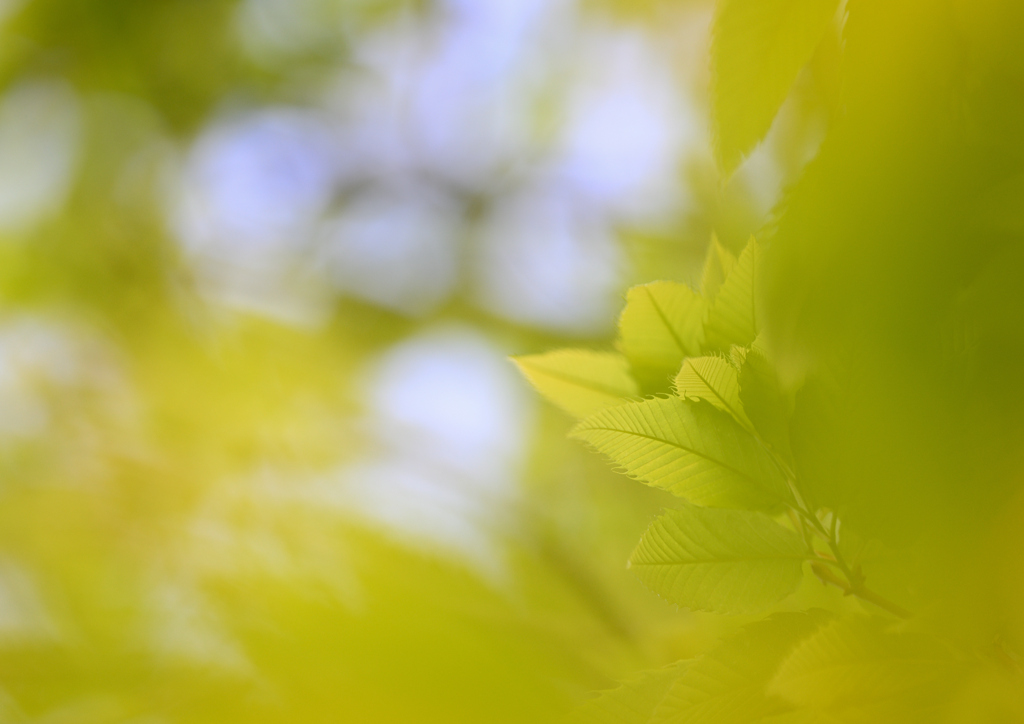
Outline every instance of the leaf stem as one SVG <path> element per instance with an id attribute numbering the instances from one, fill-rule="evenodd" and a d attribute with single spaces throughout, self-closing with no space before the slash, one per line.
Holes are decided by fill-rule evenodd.
<path id="1" fill-rule="evenodd" d="M 873 604 L 898 617 L 905 619 L 910 617 L 911 613 L 905 609 L 866 588 L 862 585 L 856 586 L 849 581 L 838 576 L 822 562 L 815 561 L 811 563 L 812 570 L 823 583 L 830 583 L 843 590 L 844 595 L 852 595 Z"/>
<path id="2" fill-rule="evenodd" d="M 801 494 L 796 473 L 788 463 L 751 425 L 748 430 L 773 462 L 785 479 L 792 494 L 793 503 L 788 505 L 789 510 L 809 525 L 798 525 L 811 554 L 817 554 L 808 533 L 808 527 L 818 534 L 827 545 L 832 554 L 832 560 L 821 558 L 811 563 L 812 569 L 822 582 L 831 583 L 844 591 L 844 595 L 854 595 L 900 618 L 910 618 L 910 612 L 867 588 L 864 584 L 864 576 L 857 566 L 855 571 L 847 563 L 838 545 L 838 516 L 833 509 L 828 529 L 811 510 Z M 837 566 L 844 578 L 837 576 L 825 563 Z"/>
<path id="3" fill-rule="evenodd" d="M 789 506 L 800 518 L 804 519 L 827 544 L 834 560 L 824 560 L 811 562 L 812 570 L 824 583 L 831 583 L 844 591 L 844 595 L 853 595 L 878 607 L 900 618 L 910 618 L 910 612 L 867 588 L 864 584 L 864 577 L 860 570 L 852 570 L 846 561 L 838 545 L 838 517 L 835 511 L 831 511 L 832 516 L 828 530 L 816 514 L 810 511 L 806 503 L 800 495 L 795 473 L 792 469 L 773 449 L 758 438 L 787 480 L 794 494 L 794 505 Z M 838 576 L 823 563 L 834 564 L 840 571 L 844 578 Z"/>

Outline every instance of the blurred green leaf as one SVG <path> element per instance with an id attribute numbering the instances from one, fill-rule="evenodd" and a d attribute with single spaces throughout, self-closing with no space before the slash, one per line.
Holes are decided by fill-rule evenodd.
<path id="1" fill-rule="evenodd" d="M 637 385 L 629 373 L 629 364 L 621 354 L 577 349 L 564 349 L 535 355 L 519 356 L 512 358 L 523 374 L 543 396 L 575 417 L 585 417 L 607 407 L 625 402 L 626 398 L 638 396 L 639 392 Z"/>
<path id="2" fill-rule="evenodd" d="M 838 0 L 718 0 L 714 22 L 711 58 L 712 67 L 713 124 L 715 135 L 715 149 L 721 166 L 728 171 L 734 169 L 748 152 L 764 137 L 802 67 L 810 60 L 838 7 Z"/>
<path id="3" fill-rule="evenodd" d="M 625 681 L 617 688 L 602 692 L 577 709 L 570 718 L 570 724 L 649 724 L 656 709 L 673 683 L 685 672 L 689 662 L 681 661 L 658 670 L 642 672 Z"/>
<path id="4" fill-rule="evenodd" d="M 647 587 L 672 602 L 697 610 L 724 613 L 754 613 L 767 608 L 794 592 L 802 577 L 802 565 L 807 556 L 803 542 L 798 534 L 781 526 L 762 513 L 686 506 L 682 509 L 670 511 L 658 519 L 648 528 L 630 559 L 630 565 Z"/>
<path id="5" fill-rule="evenodd" d="M 810 708 L 846 722 L 933 722 L 962 670 L 962 666 L 948 648 L 932 637 L 918 632 L 898 632 L 888 629 L 885 621 L 864 617 L 847 617 L 828 624 L 799 644 L 785 660 L 769 686 L 769 691 L 798 706 Z"/>
<path id="6" fill-rule="evenodd" d="M 782 391 L 776 371 L 766 355 L 755 346 L 746 352 L 739 371 L 738 380 L 739 390 L 738 395 L 747 416 L 760 436 L 776 450 L 789 457 L 789 420 L 792 410 L 792 403 Z"/>
<path id="7" fill-rule="evenodd" d="M 757 241 L 752 237 L 723 283 L 709 310 L 706 325 L 704 350 L 709 351 L 728 351 L 731 345 L 748 346 L 753 342 L 759 331 L 760 312 L 759 293 L 755 287 L 759 271 L 760 248 Z"/>
<path id="8" fill-rule="evenodd" d="M 713 234 L 711 243 L 707 253 L 702 273 L 701 290 L 703 295 L 709 300 L 713 300 L 736 262 L 735 256 L 719 242 L 717 235 Z"/>
<path id="9" fill-rule="evenodd" d="M 778 697 L 767 694 L 765 690 L 786 654 L 793 646 L 816 630 L 829 617 L 824 611 L 812 611 L 805 613 L 777 613 L 768 618 L 749 625 L 692 664 L 683 675 L 672 685 L 659 706 L 652 724 L 669 724 L 673 722 L 685 722 L 689 724 L 743 724 L 785 712 L 790 707 Z"/>

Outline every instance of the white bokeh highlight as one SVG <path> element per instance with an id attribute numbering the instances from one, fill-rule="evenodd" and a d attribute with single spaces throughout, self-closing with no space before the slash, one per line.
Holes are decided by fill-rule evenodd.
<path id="1" fill-rule="evenodd" d="M 350 199 L 339 213 L 326 221 L 320 233 L 317 260 L 329 280 L 338 291 L 370 303 L 411 316 L 430 314 L 449 297 L 458 281 L 460 259 L 462 210 L 454 199 L 424 188 L 402 190 L 368 190 Z"/>
<path id="2" fill-rule="evenodd" d="M 621 225 L 669 225 L 687 205 L 679 170 L 688 156 L 708 143 L 669 53 L 654 29 L 607 22 L 571 0 L 442 0 L 429 6 L 393 11 L 383 23 L 354 30 L 344 19 L 346 9 L 335 0 L 247 0 L 239 6 L 238 29 L 251 51 L 271 62 L 317 44 L 332 33 L 348 48 L 347 60 L 310 100 L 310 109 L 265 109 L 215 123 L 197 142 L 186 166 L 176 226 L 212 297 L 287 320 L 325 320 L 334 297 L 350 297 L 411 317 L 429 317 L 458 296 L 500 318 L 548 331 L 586 336 L 606 333 L 628 272 L 616 238 Z"/>
<path id="3" fill-rule="evenodd" d="M 314 112 L 279 107 L 215 123 L 195 144 L 185 162 L 175 202 L 173 221 L 178 235 L 197 270 L 204 290 L 236 305 L 258 309 L 277 316 L 300 318 L 313 301 L 304 297 L 311 291 L 303 282 L 301 257 L 333 196 L 340 171 L 338 148 L 331 127 Z"/>
<path id="4" fill-rule="evenodd" d="M 605 220 L 564 194 L 542 188 L 501 199 L 484 219 L 479 229 L 477 253 L 474 259 L 475 295 L 480 304 L 497 315 L 528 325 L 568 334 L 600 334 L 608 332 L 614 324 L 623 254 Z"/>
<path id="5" fill-rule="evenodd" d="M 598 27 L 581 36 L 565 107 L 565 119 L 553 165 L 563 184 L 584 196 L 590 206 L 618 219 L 648 220 L 675 213 L 686 203 L 686 191 L 679 179 L 679 166 L 687 151 L 701 141 L 698 121 L 686 98 L 679 93 L 678 80 L 668 70 L 670 59 L 659 54 L 640 30 L 607 29 Z"/>
<path id="6" fill-rule="evenodd" d="M 518 475 L 533 417 L 533 400 L 507 358 L 483 336 L 465 327 L 443 327 L 424 332 L 388 350 L 369 374 L 367 429 L 379 447 L 376 453 L 346 466 L 337 474 L 341 486 L 335 493 L 346 505 L 400 539 L 459 558 L 489 579 L 499 581 L 503 574 L 500 533 L 514 517 Z"/>

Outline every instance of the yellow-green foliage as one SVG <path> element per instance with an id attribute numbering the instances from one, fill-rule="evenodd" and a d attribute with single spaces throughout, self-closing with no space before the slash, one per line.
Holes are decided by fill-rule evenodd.
<path id="1" fill-rule="evenodd" d="M 574 434 L 607 455 L 621 471 L 684 498 L 648 528 L 631 560 L 632 569 L 655 593 L 686 608 L 731 613 L 771 610 L 677 670 L 663 669 L 597 698 L 603 714 L 582 721 L 667 723 L 724 722 L 988 722 L 1021 720 L 1024 635 L 1021 552 L 1024 388 L 1017 363 L 1024 351 L 1024 239 L 1019 208 L 1024 138 L 1024 56 L 1010 38 L 1024 28 L 1024 5 L 1008 2 L 718 0 L 713 20 L 710 89 L 715 147 L 723 175 L 732 174 L 763 140 L 778 149 L 794 131 L 793 118 L 819 93 L 831 125 L 764 228 L 737 258 L 713 238 L 697 294 L 663 281 L 630 291 L 619 337 L 641 390 L 661 396 L 606 409 L 579 423 Z M 687 335 L 664 333 L 659 355 L 640 356 L 626 344 L 641 329 L 650 338 L 682 326 Z M 674 318 L 648 291 L 661 288 L 688 302 Z M 703 309 L 699 329 L 690 309 Z"/>
<path id="2" fill-rule="evenodd" d="M 618 354 L 585 350 L 559 350 L 543 354 L 515 357 L 514 361 L 530 381 L 544 396 L 576 417 L 585 417 L 604 408 L 621 403 L 625 400 L 639 394 L 638 386 L 629 373 L 628 363 L 624 357 Z"/>
<path id="3" fill-rule="evenodd" d="M 707 349 L 731 348 L 730 357 L 701 356 L 698 345 L 682 359 L 675 381 L 675 395 L 609 405 L 580 422 L 572 433 L 606 455 L 626 473 L 687 500 L 651 524 L 630 559 L 630 567 L 646 586 L 667 600 L 693 610 L 733 614 L 759 613 L 786 601 L 800 607 L 800 580 L 813 577 L 863 601 L 863 614 L 846 611 L 833 620 L 823 612 L 773 614 L 694 662 L 647 674 L 586 704 L 576 714 L 578 721 L 631 723 L 789 721 L 934 721 L 943 715 L 972 655 L 942 631 L 927 626 L 907 632 L 899 622 L 913 614 L 865 585 L 873 572 L 857 552 L 875 528 L 843 517 L 847 499 L 857 500 L 856 491 L 805 484 L 803 463 L 828 449 L 798 447 L 795 460 L 789 450 L 789 424 L 794 408 L 763 346 L 753 343 L 759 332 L 753 306 L 758 244 L 752 240 L 722 283 L 707 322 L 716 326 L 717 341 Z M 674 318 L 652 302 L 651 285 L 633 291 L 621 323 L 636 329 L 672 330 Z M 539 390 L 557 403 L 562 390 L 533 379 Z M 586 359 L 579 350 L 561 353 L 579 364 Z M 822 417 L 804 424 L 828 423 L 826 409 L 815 407 Z M 595 354 L 594 377 L 605 358 Z M 710 268 L 720 252 L 713 241 Z M 589 376 L 585 369 L 576 368 L 577 379 Z"/>
<path id="4" fill-rule="evenodd" d="M 716 151 L 723 166 L 731 171 L 742 159 L 765 135 L 803 66 L 810 60 L 836 13 L 839 0 L 721 0 L 717 3 L 711 56 L 714 81 L 712 89 Z"/>
<path id="5" fill-rule="evenodd" d="M 473 0 L 9 0 L 0 3 L 0 128 L 53 125 L 67 133 L 35 147 L 13 134 L 0 137 L 0 212 L 34 189 L 30 171 L 60 179 L 30 222 L 0 228 L 0 724 L 290 724 L 295 723 L 586 724 L 987 724 L 1024 721 L 1024 9 L 1021 0 Z M 193 155 L 224 127 L 250 115 L 271 124 L 298 116 L 320 131 L 336 176 L 302 234 L 290 228 L 275 242 L 309 255 L 309 265 L 278 258 L 260 227 L 206 256 L 185 241 L 177 211 L 217 169 L 193 173 Z M 411 337 L 465 328 L 493 354 L 515 423 L 492 450 L 467 420 L 490 403 L 469 394 L 469 374 L 411 401 L 407 385 L 382 402 L 373 377 Z M 357 263 L 335 270 L 352 289 L 323 272 L 338 218 L 378 194 L 410 238 L 372 237 L 363 250 L 383 265 L 415 246 L 414 277 L 451 288 L 435 305 L 386 306 Z M 594 201 L 634 173 L 592 184 L 565 121 L 613 172 L 628 161 L 657 166 L 658 182 L 621 206 Z M 550 27 L 522 24 L 496 39 L 476 13 L 503 21 L 521 7 L 557 7 Z M 270 314 L 278 289 L 250 270 L 261 260 L 317 314 Z M 453 452 L 416 427 L 415 415 L 437 417 L 467 444 Z M 270 170 L 280 196 L 302 185 L 303 162 Z M 238 264 L 247 308 L 209 280 Z M 624 293 L 622 312 L 580 304 L 575 291 L 596 280 L 595 302 Z M 403 206 L 410 199 L 455 220 L 430 230 Z M 664 128 L 644 125 L 646 100 L 672 117 Z M 531 60 L 506 86 L 492 79 L 521 56 Z M 632 119 L 638 119 L 646 158 L 631 157 Z M 520 317 L 509 289 L 535 293 Z M 479 480 L 466 473 L 474 457 L 488 459 Z M 447 168 L 445 147 L 466 154 Z M 441 115 L 414 120 L 428 104 Z"/>

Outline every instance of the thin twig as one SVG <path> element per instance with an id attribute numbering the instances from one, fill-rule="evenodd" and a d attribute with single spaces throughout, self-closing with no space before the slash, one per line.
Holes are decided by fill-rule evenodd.
<path id="1" fill-rule="evenodd" d="M 799 488 L 794 471 L 769 446 L 765 446 L 770 455 L 784 474 L 794 494 L 796 504 L 790 508 L 810 524 L 811 528 L 822 537 L 831 551 L 833 560 L 812 561 L 812 569 L 823 583 L 831 583 L 842 589 L 845 595 L 854 595 L 900 618 L 910 618 L 910 612 L 867 588 L 864 584 L 864 578 L 861 572 L 852 570 L 846 561 L 839 547 L 837 535 L 838 517 L 834 509 L 828 530 L 818 517 L 809 510 L 799 494 Z M 845 579 L 839 577 L 826 566 L 825 561 L 838 567 Z"/>
<path id="2" fill-rule="evenodd" d="M 844 595 L 853 595 L 874 605 L 900 618 L 910 618 L 911 613 L 905 609 L 861 585 L 856 587 L 850 582 L 838 576 L 822 562 L 815 561 L 811 563 L 812 572 L 824 583 L 829 583 L 843 590 Z"/>

